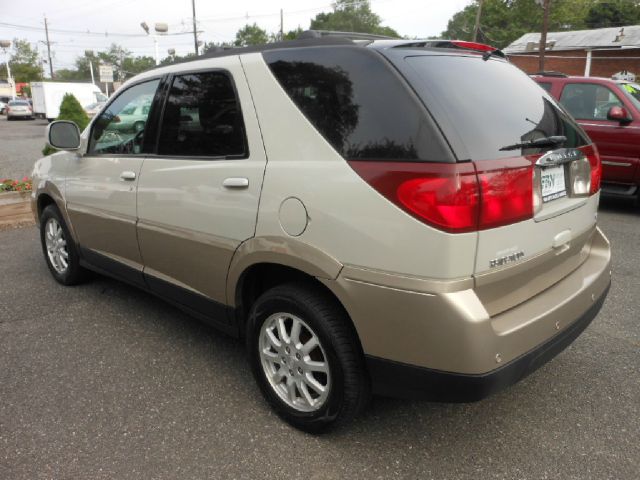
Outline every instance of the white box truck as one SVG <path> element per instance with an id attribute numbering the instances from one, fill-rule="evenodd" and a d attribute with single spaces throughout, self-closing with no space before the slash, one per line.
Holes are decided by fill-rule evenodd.
<path id="1" fill-rule="evenodd" d="M 65 94 L 72 93 L 83 107 L 92 103 L 106 101 L 107 97 L 103 94 L 97 86 L 91 83 L 40 82 L 31 82 L 31 91 L 33 106 L 33 112 L 36 117 L 45 118 L 51 121 L 58 117 L 60 105 Z"/>

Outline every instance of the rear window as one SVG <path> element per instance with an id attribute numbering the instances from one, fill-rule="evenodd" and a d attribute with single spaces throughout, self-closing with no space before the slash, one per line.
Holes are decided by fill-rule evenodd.
<path id="1" fill-rule="evenodd" d="M 587 138 L 580 128 L 557 104 L 549 94 L 536 86 L 534 81 L 516 67 L 503 60 L 483 60 L 481 56 L 422 55 L 405 57 L 405 61 L 409 66 L 411 82 L 447 135 L 458 136 L 471 159 L 478 160 L 504 158 L 516 155 L 540 153 L 549 147 L 535 149 L 500 151 L 503 147 L 544 137 L 564 135 L 568 140 L 561 146 L 571 148 L 588 144 Z M 458 151 L 459 158 L 466 155 Z"/>
<path id="2" fill-rule="evenodd" d="M 324 48 L 309 48 L 280 50 L 264 52 L 263 56 L 274 75 L 291 99 L 325 139 L 346 159 L 393 161 L 454 161 L 451 152 L 434 123 L 413 92 L 409 90 L 401 78 L 380 54 L 360 47 Z"/>
<path id="3" fill-rule="evenodd" d="M 18 101 L 10 101 L 9 104 L 11 106 L 29 106 L 29 103 L 26 101 L 16 100 Z"/>

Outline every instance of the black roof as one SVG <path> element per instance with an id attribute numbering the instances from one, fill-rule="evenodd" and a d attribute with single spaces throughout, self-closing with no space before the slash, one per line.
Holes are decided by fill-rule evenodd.
<path id="1" fill-rule="evenodd" d="M 211 51 L 200 56 L 188 59 L 188 61 L 210 58 L 214 58 L 251 53 L 257 53 L 271 50 L 320 46 L 349 46 L 360 45 L 362 44 L 345 37 L 320 37 L 318 38 L 309 38 L 276 42 L 245 47 L 235 47 Z"/>

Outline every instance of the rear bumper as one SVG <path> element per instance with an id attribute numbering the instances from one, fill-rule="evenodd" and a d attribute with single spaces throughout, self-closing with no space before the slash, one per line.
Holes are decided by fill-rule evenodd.
<path id="1" fill-rule="evenodd" d="M 386 360 L 371 356 L 365 357 L 373 385 L 374 393 L 385 396 L 404 398 L 415 398 L 447 402 L 471 402 L 480 400 L 522 379 L 552 359 L 573 342 L 594 319 L 600 310 L 609 290 L 608 287 L 591 307 L 579 318 L 563 331 L 526 353 L 497 369 L 485 374 L 461 374 L 428 369 Z"/>
<path id="2" fill-rule="evenodd" d="M 8 114 L 8 117 L 13 118 L 13 117 L 18 118 L 18 117 L 23 118 L 33 117 L 33 113 L 31 112 L 12 112 Z"/>
<path id="3" fill-rule="evenodd" d="M 462 279 L 450 282 L 427 281 L 345 267 L 337 280 L 324 282 L 339 298 L 352 318 L 368 362 L 374 393 L 401 397 L 416 397 L 456 401 L 480 399 L 525 376 L 553 357 L 574 340 L 598 312 L 607 294 L 610 283 L 610 246 L 601 231 L 596 228 L 584 253 L 586 257 L 580 265 L 550 287 L 506 311 L 491 316 L 474 288 L 473 279 Z"/>

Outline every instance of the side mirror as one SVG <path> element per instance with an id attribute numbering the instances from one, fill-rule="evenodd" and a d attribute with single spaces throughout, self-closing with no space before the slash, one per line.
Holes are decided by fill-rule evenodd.
<path id="1" fill-rule="evenodd" d="M 54 148 L 64 150 L 77 150 L 80 146 L 80 134 L 78 126 L 74 122 L 63 120 L 55 121 L 48 125 L 46 135 L 47 143 Z"/>
<path id="2" fill-rule="evenodd" d="M 631 123 L 632 119 L 627 111 L 624 107 L 618 106 L 613 106 L 608 110 L 607 117 L 608 120 L 617 121 L 621 124 L 626 124 Z"/>

